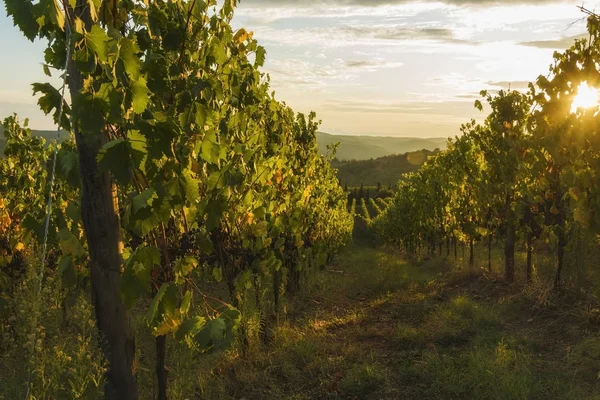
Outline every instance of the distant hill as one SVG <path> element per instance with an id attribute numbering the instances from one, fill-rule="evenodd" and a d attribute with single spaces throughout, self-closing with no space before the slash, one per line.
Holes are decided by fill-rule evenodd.
<path id="1" fill-rule="evenodd" d="M 325 153 L 328 145 L 340 143 L 336 157 L 341 160 L 368 160 L 395 154 L 401 154 L 425 149 L 432 151 L 436 149 L 445 149 L 447 138 L 420 138 L 368 136 L 333 135 L 322 132 L 317 132 L 317 141 L 321 152 Z"/>
<path id="2" fill-rule="evenodd" d="M 356 186 L 363 184 L 366 186 L 374 186 L 379 183 L 386 188 L 389 185 L 395 186 L 402 175 L 406 173 L 415 171 L 426 161 L 428 157 L 436 153 L 435 151 L 423 150 L 397 155 L 386 156 L 374 159 L 345 161 L 333 160 L 332 166 L 338 170 L 338 175 L 341 185 Z"/>
<path id="3" fill-rule="evenodd" d="M 363 136 L 335 135 L 319 132 L 317 134 L 317 140 L 320 151 L 324 154 L 327 150 L 327 146 L 335 143 L 340 142 L 340 146 L 335 156 L 340 160 L 367 160 L 395 154 L 402 154 L 424 149 L 432 151 L 437 148 L 445 150 L 447 138 L 407 138 L 397 137 Z M 50 130 L 32 130 L 34 135 L 44 137 L 48 142 L 56 138 L 56 131 Z M 5 139 L 0 129 L 0 155 L 2 155 L 4 146 Z M 62 138 L 66 138 L 66 134 L 62 134 Z"/>

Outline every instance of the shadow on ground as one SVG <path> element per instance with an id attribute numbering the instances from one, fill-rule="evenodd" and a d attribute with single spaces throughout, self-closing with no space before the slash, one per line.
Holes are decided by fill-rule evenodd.
<path id="1" fill-rule="evenodd" d="M 487 399 L 600 399 L 600 341 L 597 328 L 579 314 L 539 309 L 521 288 L 507 285 L 496 278 L 477 273 L 450 272 L 450 266 L 441 258 L 417 266 L 390 250 L 355 246 L 349 249 L 337 262 L 318 276 L 312 290 L 304 293 L 289 306 L 286 319 L 276 331 L 274 344 L 267 349 L 256 348 L 244 359 L 234 354 L 222 355 L 217 368 L 197 378 L 196 397 L 208 399 Z"/>

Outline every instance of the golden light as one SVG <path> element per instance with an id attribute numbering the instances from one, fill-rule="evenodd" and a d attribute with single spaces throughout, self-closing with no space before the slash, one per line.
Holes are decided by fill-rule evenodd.
<path id="1" fill-rule="evenodd" d="M 572 103 L 571 112 L 574 113 L 580 108 L 594 108 L 599 106 L 599 94 L 598 90 L 590 87 L 586 82 L 582 82 L 578 88 L 577 93 Z"/>

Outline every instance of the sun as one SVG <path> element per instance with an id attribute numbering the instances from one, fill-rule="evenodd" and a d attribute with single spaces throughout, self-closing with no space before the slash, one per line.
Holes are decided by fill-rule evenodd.
<path id="1" fill-rule="evenodd" d="M 599 92 L 595 89 L 588 86 L 587 82 L 582 82 L 578 88 L 577 93 L 572 103 L 571 112 L 574 113 L 580 108 L 594 108 L 599 106 Z"/>

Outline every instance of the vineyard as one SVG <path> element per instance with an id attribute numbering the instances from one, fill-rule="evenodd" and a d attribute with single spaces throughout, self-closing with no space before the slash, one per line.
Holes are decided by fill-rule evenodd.
<path id="1" fill-rule="evenodd" d="M 33 84 L 42 111 L 52 115 L 59 128 L 72 133 L 72 139 L 46 147 L 15 115 L 4 120 L 4 156 L 0 161 L 0 217 L 2 305 L 1 345 L 3 357 L 3 398 L 95 398 L 102 392 L 110 399 L 160 398 L 181 389 L 175 368 L 186 348 L 199 355 L 227 348 L 236 340 L 243 354 L 255 340 L 266 345 L 289 296 L 299 291 L 343 246 L 352 233 L 352 218 L 346 209 L 346 195 L 338 183 L 328 157 L 320 156 L 316 142 L 317 122 L 314 115 L 297 114 L 270 94 L 268 80 L 260 71 L 266 52 L 245 29 L 233 31 L 230 25 L 235 2 L 229 1 L 215 11 L 216 1 L 125 3 L 77 0 L 63 3 L 53 2 L 6 1 L 7 12 L 28 39 L 47 38 L 45 74 L 69 75 L 65 80 L 72 102 L 63 101 L 62 89 L 46 83 Z"/>
<path id="2" fill-rule="evenodd" d="M 482 124 L 471 121 L 461 126 L 462 135 L 448 142 L 448 150 L 430 158 L 420 170 L 403 178 L 393 204 L 373 223 L 383 239 L 400 246 L 409 254 L 438 254 L 456 252 L 456 246 L 469 247 L 469 266 L 474 268 L 475 252 L 478 244 L 484 245 L 487 256 L 487 267 L 491 273 L 491 256 L 494 243 L 502 243 L 504 263 L 503 272 L 505 281 L 513 282 L 518 274 L 528 283 L 551 276 L 554 288 L 560 287 L 565 275 L 589 284 L 586 288 L 594 292 L 598 289 L 598 276 L 589 263 L 597 257 L 598 213 L 599 195 L 598 188 L 598 115 L 595 91 L 590 100 L 588 84 L 596 84 L 599 75 L 595 64 L 599 58 L 598 18 L 593 14 L 588 21 L 589 39 L 576 40 L 572 47 L 561 54 L 557 52 L 549 76 L 541 76 L 529 86 L 529 92 L 501 91 L 495 95 L 482 91 L 483 103 L 478 100 L 474 106 L 480 110 L 489 109 L 490 113 Z M 516 252 L 522 250 L 526 255 L 526 264 L 523 270 L 516 271 Z"/>
<path id="3" fill-rule="evenodd" d="M 597 399 L 600 370 L 600 274 L 594 264 L 600 255 L 600 161 L 599 106 L 584 95 L 600 83 L 600 19 L 588 12 L 589 39 L 576 40 L 569 50 L 555 53 L 549 76 L 540 76 L 526 91 L 483 92 L 474 107 L 489 113 L 483 122 L 467 121 L 443 151 L 422 152 L 398 184 L 349 187 L 337 178 L 334 146 L 323 156 L 316 143 L 317 115 L 297 113 L 276 98 L 263 67 L 267 54 L 249 31 L 230 26 L 237 1 L 4 0 L 7 12 L 26 39 L 45 41 L 43 72 L 63 80 L 63 87 L 33 82 L 41 110 L 55 120 L 57 141 L 34 136 L 27 119 L 15 114 L 3 119 L 3 154 L 0 158 L 0 399 L 424 399 Z"/>

